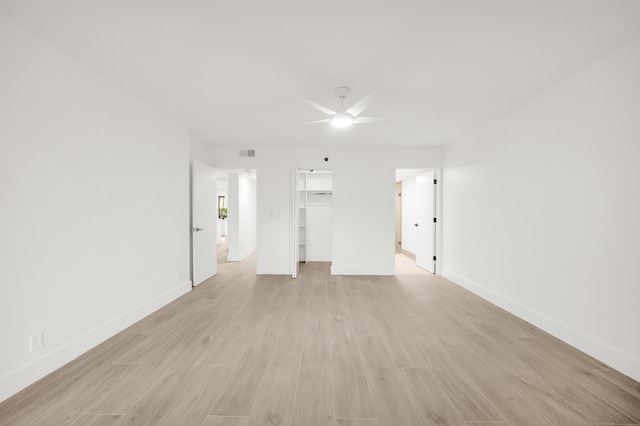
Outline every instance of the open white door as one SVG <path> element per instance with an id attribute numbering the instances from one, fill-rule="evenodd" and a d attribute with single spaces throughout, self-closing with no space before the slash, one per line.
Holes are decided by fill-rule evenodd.
<path id="1" fill-rule="evenodd" d="M 434 220 L 435 216 L 434 203 L 434 171 L 427 171 L 416 176 L 416 200 L 418 241 L 416 253 L 416 265 L 434 274 L 435 270 L 434 250 L 435 226 Z"/>
<path id="2" fill-rule="evenodd" d="M 292 261 L 292 278 L 297 278 L 299 271 L 300 250 L 299 249 L 299 173 L 298 169 L 294 169 L 292 177 L 292 194 L 293 200 L 292 223 L 293 227 L 292 232 L 293 239 L 292 244 L 292 254 L 293 252 Z"/>
<path id="3" fill-rule="evenodd" d="M 207 164 L 193 161 L 191 165 L 191 260 L 192 284 L 196 286 L 217 273 L 217 256 L 216 251 L 217 229 L 217 203 L 216 170 Z"/>

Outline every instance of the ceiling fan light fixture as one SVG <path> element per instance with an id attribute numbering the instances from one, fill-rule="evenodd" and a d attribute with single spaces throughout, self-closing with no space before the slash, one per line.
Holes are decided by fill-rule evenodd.
<path id="1" fill-rule="evenodd" d="M 339 128 L 343 128 L 350 127 L 353 123 L 354 118 L 351 114 L 344 112 L 346 113 L 340 113 L 333 115 L 330 119 L 330 124 L 334 127 Z"/>

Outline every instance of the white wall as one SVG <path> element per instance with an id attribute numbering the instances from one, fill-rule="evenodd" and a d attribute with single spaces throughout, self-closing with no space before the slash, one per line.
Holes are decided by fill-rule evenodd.
<path id="1" fill-rule="evenodd" d="M 394 274 L 394 216 L 395 168 L 441 168 L 443 152 L 441 147 L 349 148 L 331 147 L 257 147 L 255 158 L 239 157 L 237 148 L 221 146 L 215 146 L 212 155 L 218 168 L 246 168 L 257 169 L 257 213 L 258 217 L 257 252 L 257 273 L 262 274 L 290 274 L 292 269 L 292 177 L 294 168 L 333 170 L 333 212 L 332 271 L 337 274 Z"/>
<path id="2" fill-rule="evenodd" d="M 190 133 L 189 142 L 189 158 L 203 163 L 210 164 L 212 163 L 211 152 L 211 147 L 204 142 L 196 136 Z"/>
<path id="3" fill-rule="evenodd" d="M 640 201 L 638 187 L 640 180 L 640 45 L 638 41 L 540 94 L 494 126 L 473 137 L 457 141 L 447 147 L 444 174 L 444 220 L 445 276 L 475 292 L 640 381 L 640 341 L 638 328 L 640 324 L 638 262 L 640 251 Z"/>
<path id="4" fill-rule="evenodd" d="M 0 401 L 6 398 L 190 289 L 188 260 L 189 140 L 187 131 L 93 72 L 0 17 L 0 197 L 2 201 L 0 230 Z M 44 330 L 45 349 L 29 353 L 29 335 Z"/>
<path id="5" fill-rule="evenodd" d="M 307 208 L 307 261 L 321 261 L 326 262 L 331 261 L 332 251 L 332 205 L 327 203 L 322 204 L 309 204 Z"/>

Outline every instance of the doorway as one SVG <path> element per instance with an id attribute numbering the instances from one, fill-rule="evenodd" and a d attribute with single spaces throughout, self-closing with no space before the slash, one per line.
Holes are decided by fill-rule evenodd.
<path id="1" fill-rule="evenodd" d="M 436 227 L 436 186 L 435 171 L 430 169 L 397 169 L 395 199 L 396 210 L 395 219 L 396 225 L 395 254 L 396 258 L 395 267 L 396 274 L 414 274 L 435 273 L 436 259 L 435 255 Z"/>
<path id="2" fill-rule="evenodd" d="M 190 177 L 191 201 L 190 205 L 191 217 L 190 247 L 191 255 L 191 278 L 192 286 L 196 286 L 203 282 L 217 273 L 216 247 L 217 239 L 217 210 L 216 169 L 207 164 L 196 161 L 192 161 L 190 165 Z"/>
<path id="3" fill-rule="evenodd" d="M 294 185 L 293 192 L 294 206 L 293 219 L 293 251 L 294 255 L 292 277 L 296 278 L 300 271 L 300 264 L 310 262 L 330 262 L 332 255 L 332 209 L 333 175 L 331 170 L 316 170 L 296 169 L 293 178 Z"/>
<path id="4" fill-rule="evenodd" d="M 226 219 L 222 219 L 225 223 L 227 250 L 227 261 L 233 262 L 243 260 L 256 252 L 257 246 L 257 174 L 255 169 L 225 169 L 227 184 L 225 201 L 226 205 Z"/>

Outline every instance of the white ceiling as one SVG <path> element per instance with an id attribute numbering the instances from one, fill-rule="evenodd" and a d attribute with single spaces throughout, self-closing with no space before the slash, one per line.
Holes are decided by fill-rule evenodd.
<path id="1" fill-rule="evenodd" d="M 0 13 L 182 122 L 196 135 L 210 144 L 252 147 L 260 145 L 399 145 L 442 144 L 502 115 L 532 96 L 619 48 L 640 37 L 640 1 L 634 0 L 518 0 L 414 0 L 334 0 L 312 1 L 300 0 L 209 0 L 0 0 Z M 351 103 L 375 90 L 379 99 L 362 115 L 395 116 L 395 122 L 359 125 L 345 131 L 332 130 L 326 125 L 306 125 L 301 123 L 326 117 L 300 100 L 303 96 L 333 109 L 338 105 L 332 89 L 343 84 L 352 88 Z"/>

